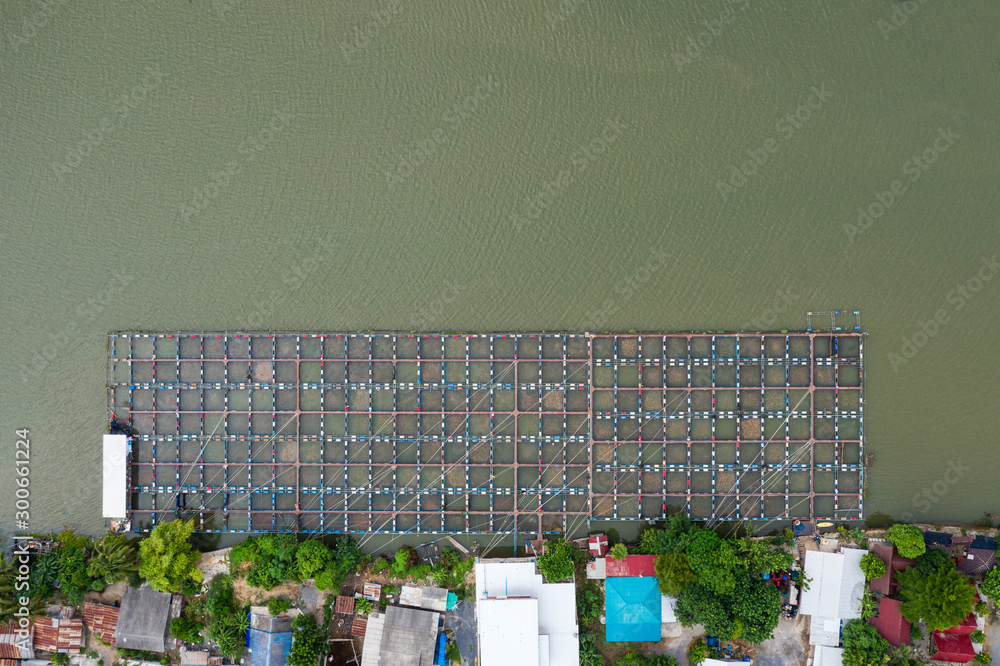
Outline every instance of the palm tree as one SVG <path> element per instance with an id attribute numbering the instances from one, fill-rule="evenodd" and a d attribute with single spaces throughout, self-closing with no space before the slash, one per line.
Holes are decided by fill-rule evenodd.
<path id="1" fill-rule="evenodd" d="M 138 559 L 136 549 L 123 534 L 109 533 L 96 544 L 88 565 L 88 573 L 91 577 L 103 581 L 107 586 L 117 582 L 129 580 L 138 570 Z"/>

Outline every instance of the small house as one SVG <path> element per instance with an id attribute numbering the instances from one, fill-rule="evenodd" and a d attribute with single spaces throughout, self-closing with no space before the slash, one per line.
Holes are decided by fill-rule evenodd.
<path id="1" fill-rule="evenodd" d="M 605 558 L 606 574 L 607 578 L 616 577 L 655 577 L 655 564 L 658 556 L 653 555 L 628 555 L 625 559 L 620 561 L 609 556 Z"/>
<path id="2" fill-rule="evenodd" d="M 607 577 L 605 587 L 606 642 L 645 641 L 661 641 L 661 632 L 663 599 L 659 591 L 657 578 L 632 576 L 628 577 Z"/>
<path id="3" fill-rule="evenodd" d="M 601 534 L 599 535 L 592 535 L 588 537 L 588 544 L 591 555 L 596 558 L 603 558 L 608 554 L 609 548 L 609 544 L 607 535 Z"/>
<path id="4" fill-rule="evenodd" d="M 364 640 L 362 655 L 361 666 L 433 666 L 438 638 L 441 613 L 397 606 L 389 606 L 384 614 L 373 613 L 369 618 Z"/>
<path id="5" fill-rule="evenodd" d="M 860 567 L 861 558 L 869 551 L 861 549 L 843 548 L 839 553 L 834 553 L 810 550 L 806 552 L 804 567 L 806 576 L 812 581 L 807 589 L 802 592 L 799 605 L 799 612 L 810 616 L 810 645 L 839 646 L 839 634 L 844 620 L 861 618 L 861 598 L 864 594 L 865 582 L 864 574 Z"/>
<path id="6" fill-rule="evenodd" d="M 441 612 L 445 612 L 448 607 L 448 589 L 429 586 L 414 586 L 404 585 L 401 589 L 399 604 L 403 606 L 408 606 Z"/>
<path id="7" fill-rule="evenodd" d="M 293 635 L 290 617 L 277 617 L 262 613 L 251 613 L 249 634 L 250 666 L 287 666 Z"/>
<path id="8" fill-rule="evenodd" d="M 992 537 L 976 536 L 968 547 L 966 556 L 958 562 L 958 568 L 967 575 L 984 575 L 995 567 L 997 542 Z"/>
<path id="9" fill-rule="evenodd" d="M 155 590 L 146 582 L 138 589 L 129 587 L 123 597 L 114 636 L 116 647 L 151 652 L 166 652 L 169 634 L 169 625 L 171 620 L 179 616 L 181 597 L 174 603 L 173 595 Z"/>

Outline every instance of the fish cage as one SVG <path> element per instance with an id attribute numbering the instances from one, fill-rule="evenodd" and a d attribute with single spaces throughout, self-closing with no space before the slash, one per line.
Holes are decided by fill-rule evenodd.
<path id="1" fill-rule="evenodd" d="M 108 339 L 108 407 L 114 427 L 130 435 L 127 508 L 134 531 L 144 531 L 174 514 L 195 517 L 199 532 L 565 533 L 592 520 L 654 520 L 683 509 L 697 519 L 737 520 L 806 517 L 840 519 L 861 517 L 863 496 L 862 393 L 863 334 L 838 332 L 782 334 L 674 334 L 504 333 L 474 334 L 239 332 L 195 333 L 113 332 Z"/>

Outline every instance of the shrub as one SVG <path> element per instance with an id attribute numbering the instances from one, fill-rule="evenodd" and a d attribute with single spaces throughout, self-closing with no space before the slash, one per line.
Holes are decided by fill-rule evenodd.
<path id="1" fill-rule="evenodd" d="M 922 631 L 916 623 L 911 625 L 910 635 L 911 641 L 916 641 L 922 639 L 924 635 Z"/>
<path id="2" fill-rule="evenodd" d="M 604 597 L 599 587 L 592 581 L 588 581 L 586 584 L 580 587 L 577 597 L 577 611 L 580 624 L 587 624 L 598 619 L 604 607 Z"/>
<path id="3" fill-rule="evenodd" d="M 286 599 L 275 598 L 268 601 L 267 606 L 269 613 L 273 616 L 278 616 L 287 612 L 293 605 L 291 601 Z"/>
<path id="4" fill-rule="evenodd" d="M 68 653 L 54 653 L 50 658 L 50 662 L 56 666 L 66 666 L 70 663 L 70 659 Z"/>
<path id="5" fill-rule="evenodd" d="M 986 652 L 981 652 L 974 657 L 973 661 L 984 664 L 988 664 L 992 662 L 992 658 L 990 654 Z"/>
<path id="6" fill-rule="evenodd" d="M 371 613 L 373 609 L 373 603 L 370 599 L 363 597 L 356 599 L 355 606 L 355 612 L 359 615 L 367 615 Z"/>
<path id="7" fill-rule="evenodd" d="M 373 561 L 371 568 L 371 572 L 374 574 L 378 574 L 387 571 L 389 568 L 389 563 L 387 559 L 383 556 L 379 556 Z"/>
<path id="8" fill-rule="evenodd" d="M 709 648 L 704 640 L 699 640 L 690 647 L 687 654 L 689 663 L 693 665 L 700 664 L 708 658 L 709 654 Z"/>
<path id="9" fill-rule="evenodd" d="M 984 595 L 996 603 L 1000 603 L 1000 568 L 995 568 L 986 575 L 980 589 Z"/>
<path id="10" fill-rule="evenodd" d="M 869 553 L 861 558 L 860 566 L 864 573 L 866 580 L 874 580 L 879 578 L 885 574 L 886 568 L 884 561 L 875 553 Z"/>
<path id="11" fill-rule="evenodd" d="M 984 643 L 986 636 L 984 632 L 977 629 L 970 634 L 970 640 L 974 643 Z"/>
<path id="12" fill-rule="evenodd" d="M 627 558 L 628 554 L 627 546 L 623 543 L 618 543 L 610 548 L 610 555 L 614 560 L 619 561 L 623 561 Z"/>
<path id="13" fill-rule="evenodd" d="M 202 632 L 204 625 L 191 617 L 181 616 L 170 622 L 170 632 L 174 637 L 183 642 L 200 643 L 203 641 Z"/>
<path id="14" fill-rule="evenodd" d="M 887 533 L 886 538 L 895 545 L 900 555 L 909 558 L 916 558 L 923 554 L 926 550 L 925 544 L 922 532 L 915 526 L 898 523 L 891 526 Z"/>
<path id="15" fill-rule="evenodd" d="M 545 553 L 538 557 L 536 561 L 540 572 L 548 583 L 562 582 L 572 577 L 575 569 L 575 558 L 581 553 L 576 547 L 561 540 L 551 540 L 546 543 Z"/>

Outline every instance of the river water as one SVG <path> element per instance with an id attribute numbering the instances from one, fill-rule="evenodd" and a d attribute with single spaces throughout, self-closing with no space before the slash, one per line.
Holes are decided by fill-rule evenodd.
<path id="1" fill-rule="evenodd" d="M 1000 6 L 858 0 L 814 3 L 748 2 L 410 2 L 403 0 L 262 5 L 238 0 L 161 3 L 10 0 L 0 7 L 0 378 L 0 438 L 9 457 L 0 474 L 5 493 L 0 528 L 14 529 L 14 430 L 31 429 L 31 529 L 101 530 L 101 436 L 105 421 L 105 343 L 108 330 L 629 330 L 803 328 L 806 310 L 859 309 L 867 338 L 867 452 L 874 454 L 866 508 L 921 520 L 973 520 L 1000 507 L 995 481 L 1000 410 L 996 343 L 1000 120 Z"/>

